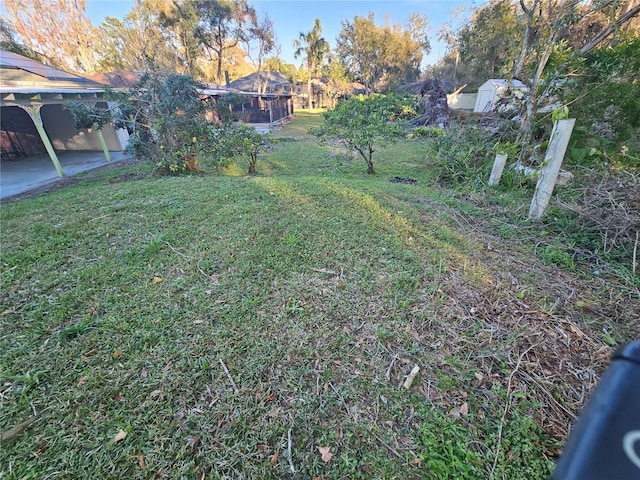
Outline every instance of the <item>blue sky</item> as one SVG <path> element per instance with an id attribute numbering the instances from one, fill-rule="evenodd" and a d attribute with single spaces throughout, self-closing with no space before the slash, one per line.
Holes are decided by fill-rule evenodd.
<path id="1" fill-rule="evenodd" d="M 302 32 L 308 32 L 312 28 L 316 17 L 321 20 L 324 38 L 334 47 L 344 19 L 352 20 L 355 15 L 366 16 L 370 10 L 375 14 L 376 23 L 383 24 L 387 15 L 391 23 L 404 23 L 413 11 L 429 17 L 430 29 L 429 36 L 433 51 L 423 60 L 423 65 L 434 63 L 444 52 L 444 46 L 437 41 L 436 33 L 445 22 L 450 22 L 455 26 L 465 22 L 469 18 L 471 7 L 483 5 L 488 0 L 347 0 L 343 1 L 333 0 L 250 0 L 260 15 L 266 12 L 274 23 L 278 40 L 282 47 L 281 58 L 288 63 L 300 64 L 300 60 L 294 60 L 292 42 Z M 87 14 L 95 25 L 99 25 L 106 15 L 121 18 L 129 11 L 134 2 L 130 0 L 87 0 Z M 454 12 L 466 6 L 465 12 L 456 16 Z"/>

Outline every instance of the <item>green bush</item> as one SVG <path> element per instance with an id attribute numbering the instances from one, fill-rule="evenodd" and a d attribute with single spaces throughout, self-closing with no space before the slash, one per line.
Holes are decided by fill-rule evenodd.
<path id="1" fill-rule="evenodd" d="M 428 143 L 427 148 L 428 159 L 436 174 L 437 180 L 445 184 L 454 185 L 472 185 L 484 182 L 488 176 L 491 165 L 491 154 L 492 150 L 491 139 L 481 130 L 477 127 L 471 126 L 463 126 L 461 127 L 452 127 Z"/>

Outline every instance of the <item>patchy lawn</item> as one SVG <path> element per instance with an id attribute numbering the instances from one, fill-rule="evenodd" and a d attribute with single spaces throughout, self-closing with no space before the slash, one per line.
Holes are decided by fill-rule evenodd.
<path id="1" fill-rule="evenodd" d="M 33 423 L 0 444 L 0 475 L 4 478 L 336 478 L 502 478 L 545 479 L 577 413 L 606 364 L 613 345 L 637 334 L 638 299 L 621 286 L 573 265 L 558 266 L 540 240 L 544 226 L 525 223 L 526 198 L 488 190 L 473 194 L 439 188 L 433 181 L 421 141 L 402 142 L 379 153 L 376 176 L 366 175 L 365 163 L 315 143 L 305 130 L 320 120 L 317 114 L 299 113 L 297 120 L 275 133 L 280 142 L 258 165 L 258 175 L 248 178 L 235 169 L 223 173 L 171 178 L 137 174 L 143 167 L 129 166 L 48 194 L 1 206 L 0 365 L 0 433 L 37 415 Z M 421 368 L 409 389 L 402 386 L 415 364 Z M 393 177 L 416 180 L 416 184 L 389 181 Z"/>

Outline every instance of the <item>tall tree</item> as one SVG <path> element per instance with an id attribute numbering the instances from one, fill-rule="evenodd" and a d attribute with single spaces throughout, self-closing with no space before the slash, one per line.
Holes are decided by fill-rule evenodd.
<path id="1" fill-rule="evenodd" d="M 163 72 L 174 72 L 181 71 L 179 52 L 170 38 L 171 33 L 161 26 L 159 15 L 163 5 L 156 0 L 136 0 L 135 4 L 122 20 L 111 17 L 106 17 L 104 22 L 99 26 L 99 36 L 96 46 L 96 50 L 99 55 L 99 66 L 102 71 L 106 71 L 123 69 L 127 70 L 146 71 L 152 66 Z"/>
<path id="2" fill-rule="evenodd" d="M 40 55 L 24 45 L 17 37 L 16 33 L 13 28 L 4 18 L 0 17 L 0 49 L 21 55 L 36 60 L 41 61 Z"/>
<path id="3" fill-rule="evenodd" d="M 294 55 L 297 58 L 304 55 L 307 65 L 307 81 L 308 103 L 308 109 L 312 110 L 312 93 L 311 80 L 312 76 L 317 74 L 322 65 L 323 61 L 330 51 L 330 47 L 328 43 L 322 36 L 322 26 L 319 18 L 316 18 L 313 29 L 306 33 L 300 33 L 298 39 L 294 40 L 294 48 L 296 48 Z"/>
<path id="4" fill-rule="evenodd" d="M 255 9 L 248 4 L 247 0 L 189 0 L 192 4 L 198 18 L 199 22 L 195 31 L 195 35 L 200 44 L 208 51 L 214 54 L 216 62 L 216 81 L 221 84 L 223 76 L 223 66 L 225 57 L 228 51 L 236 49 L 240 43 L 248 38 L 250 25 L 255 25 L 257 22 Z"/>
<path id="5" fill-rule="evenodd" d="M 272 69 L 272 63 L 266 62 L 266 56 L 275 51 L 280 54 L 280 47 L 276 41 L 273 23 L 266 13 L 261 19 L 256 18 L 252 25 L 249 28 L 249 37 L 245 39 L 246 54 L 257 72 L 261 72 L 265 67 L 267 74 L 267 81 Z M 257 91 L 261 93 L 265 92 L 267 87 L 268 81 L 262 83 L 262 76 L 258 75 L 258 80 Z"/>
<path id="6" fill-rule="evenodd" d="M 97 58 L 94 46 L 96 29 L 86 15 L 86 0 L 5 0 L 5 7 L 9 15 L 10 23 L 22 42 L 28 49 L 41 54 L 43 58 L 54 66 L 82 74 L 95 72 L 97 64 Z"/>
<path id="7" fill-rule="evenodd" d="M 426 33 L 427 18 L 416 14 L 412 15 L 405 26 L 386 24 L 382 26 L 376 26 L 373 11 L 367 17 L 355 16 L 352 22 L 344 21 L 338 38 L 337 51 L 338 56 L 345 65 L 353 79 L 363 83 L 370 92 L 383 89 L 394 84 L 415 80 L 419 74 L 423 54 L 429 52 L 430 46 Z"/>
<path id="8" fill-rule="evenodd" d="M 199 15 L 195 7 L 193 0 L 175 0 L 160 9 L 158 18 L 161 26 L 167 29 L 167 37 L 179 53 L 179 57 L 183 68 L 178 70 L 179 73 L 187 74 L 193 77 L 199 78 L 201 74 L 198 64 L 201 43 L 196 34 L 199 28 Z"/>

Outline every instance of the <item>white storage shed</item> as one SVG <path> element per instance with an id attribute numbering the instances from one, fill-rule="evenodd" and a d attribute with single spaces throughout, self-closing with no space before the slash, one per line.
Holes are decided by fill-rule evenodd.
<path id="1" fill-rule="evenodd" d="M 488 112 L 493 110 L 498 99 L 502 98 L 509 89 L 518 89 L 527 91 L 528 87 L 518 80 L 494 79 L 490 79 L 479 87 L 474 108 L 474 112 Z"/>

